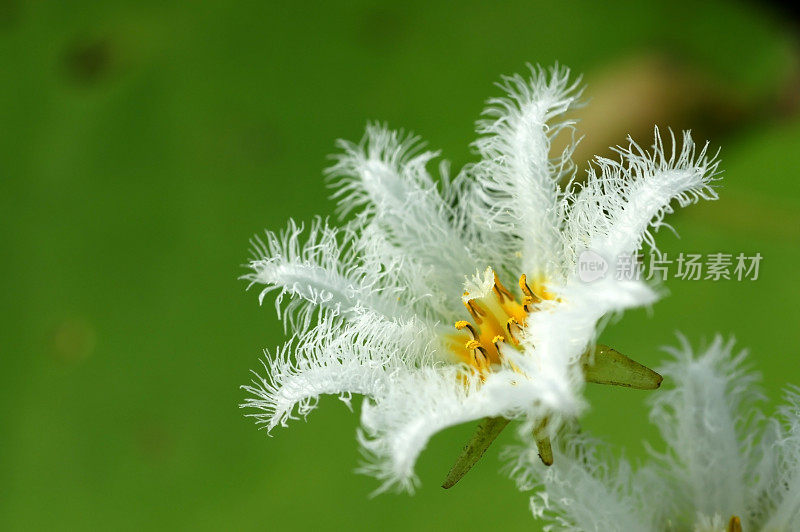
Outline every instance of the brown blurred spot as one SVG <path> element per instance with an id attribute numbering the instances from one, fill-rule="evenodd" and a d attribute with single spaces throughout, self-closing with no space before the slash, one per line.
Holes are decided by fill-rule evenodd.
<path id="1" fill-rule="evenodd" d="M 267 162 L 285 155 L 286 151 L 286 144 L 281 129 L 266 121 L 257 121 L 245 119 L 232 124 L 228 132 L 230 134 L 228 139 L 231 151 L 240 152 L 236 154 L 259 163 Z"/>
<path id="2" fill-rule="evenodd" d="M 787 76 L 777 95 L 777 105 L 775 111 L 780 118 L 784 118 L 791 117 L 797 114 L 800 109 L 800 43 L 796 40 L 793 44 L 793 52 L 790 59 L 791 63 L 788 69 L 789 74 Z"/>
<path id="3" fill-rule="evenodd" d="M 152 420 L 139 427 L 135 435 L 137 447 L 145 459 L 152 461 L 161 460 L 167 457 L 171 452 L 173 446 L 170 434 L 166 428 L 158 422 Z"/>
<path id="4" fill-rule="evenodd" d="M 66 74 L 72 81 L 82 84 L 89 85 L 97 83 L 107 76 L 112 63 L 112 48 L 110 42 L 106 39 L 100 39 L 75 41 L 67 47 L 63 57 L 63 64 Z"/>
<path id="5" fill-rule="evenodd" d="M 576 150 L 574 160 L 582 167 L 595 154 L 613 157 L 611 146 L 628 144 L 625 139 L 629 135 L 643 146 L 651 146 L 653 137 L 653 126 L 670 127 L 677 132 L 683 129 L 692 129 L 695 140 L 700 142 L 731 130 L 744 122 L 749 113 L 749 106 L 744 95 L 685 63 L 659 54 L 631 57 L 586 78 L 587 88 L 584 96 L 591 104 L 574 112 L 574 118 L 579 118 L 578 134 L 586 135 Z M 566 134 L 553 143 L 555 149 L 566 145 Z"/>
<path id="6" fill-rule="evenodd" d="M 54 358 L 62 362 L 69 363 L 78 363 L 88 358 L 94 350 L 96 345 L 96 333 L 94 328 L 90 322 L 83 318 L 70 318 L 60 323 L 55 329 L 52 338 L 52 354 Z"/>

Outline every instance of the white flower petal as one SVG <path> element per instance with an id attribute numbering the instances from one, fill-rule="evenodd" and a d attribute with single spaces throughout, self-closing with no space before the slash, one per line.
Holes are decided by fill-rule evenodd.
<path id="1" fill-rule="evenodd" d="M 670 450 L 662 458 L 663 470 L 653 475 L 667 480 L 667 487 L 674 496 L 667 498 L 653 497 L 654 510 L 660 507 L 657 499 L 678 501 L 679 515 L 693 519 L 696 513 L 712 516 L 718 514 L 723 516 L 740 515 L 748 502 L 748 470 L 755 464 L 748 448 L 749 437 L 755 432 L 748 423 L 754 401 L 761 397 L 754 386 L 757 376 L 743 372 L 741 364 L 746 353 L 733 354 L 733 341 L 724 342 L 719 335 L 704 352 L 696 357 L 684 338 L 682 349 L 669 349 L 676 360 L 661 367 L 659 372 L 674 383 L 674 388 L 667 388 L 652 396 L 652 421 L 659 429 Z"/>
<path id="2" fill-rule="evenodd" d="M 505 78 L 502 86 L 508 97 L 492 99 L 484 112 L 485 118 L 478 122 L 477 131 L 481 136 L 474 144 L 482 160 L 470 170 L 478 182 L 475 213 L 478 223 L 486 222 L 495 234 L 494 243 L 504 242 L 506 247 L 505 256 L 521 251 L 523 272 L 531 275 L 548 273 L 552 266 L 560 262 L 559 211 L 559 180 L 572 172 L 571 147 L 554 160 L 549 156 L 552 139 L 564 129 L 573 127 L 571 121 L 552 122 L 556 117 L 577 106 L 581 91 L 577 89 L 579 81 L 570 82 L 568 69 L 556 66 L 548 72 L 541 68 L 531 68 L 530 80 L 517 75 Z"/>
<path id="3" fill-rule="evenodd" d="M 422 150 L 417 137 L 389 130 L 377 124 L 367 126 L 367 133 L 359 144 L 341 141 L 338 146 L 344 150 L 337 158 L 337 163 L 327 171 L 334 180 L 338 190 L 333 196 L 339 200 L 340 209 L 343 214 L 360 207 L 386 234 L 387 238 L 398 250 L 428 268 L 430 286 L 445 293 L 457 293 L 463 276 L 475 270 L 475 263 L 468 246 L 459 229 L 463 223 L 454 207 L 445 202 L 425 166 L 439 153 Z M 444 180 L 441 186 L 448 187 L 450 181 Z"/>
<path id="4" fill-rule="evenodd" d="M 630 255 L 639 249 L 644 242 L 655 248 L 652 232 L 663 225 L 663 215 L 674 212 L 670 202 L 674 200 L 682 207 L 700 199 L 715 200 L 717 195 L 710 185 L 717 175 L 718 160 L 707 156 L 707 144 L 698 153 L 688 131 L 684 133 L 680 147 L 671 132 L 672 148 L 668 153 L 656 127 L 653 153 L 647 153 L 631 140 L 628 149 L 616 149 L 622 158 L 619 162 L 604 158 L 596 158 L 598 169 L 591 169 L 587 180 L 568 206 L 567 237 L 574 252 L 590 249 L 611 260 Z"/>
<path id="5" fill-rule="evenodd" d="M 764 461 L 758 471 L 760 483 L 759 497 L 753 497 L 758 501 L 767 501 L 754 508 L 754 513 L 764 522 L 761 526 L 761 530 L 792 530 L 800 521 L 800 398 L 799 389 L 795 388 L 787 394 L 787 404 L 780 409 L 780 420 L 775 420 L 771 428 L 773 432 L 772 437 L 765 438 L 760 445 Z"/>
<path id="6" fill-rule="evenodd" d="M 448 427 L 490 416 L 518 417 L 523 416 L 539 418 L 547 412 L 543 400 L 547 392 L 538 379 L 529 379 L 509 369 L 492 372 L 483 383 L 457 366 L 420 367 L 407 372 L 399 372 L 394 375 L 390 386 L 386 388 L 370 402 L 365 402 L 362 407 L 362 423 L 364 431 L 359 438 L 368 461 L 359 471 L 378 477 L 383 482 L 377 493 L 393 488 L 413 491 L 416 481 L 414 466 L 417 458 L 434 434 Z"/>
<path id="7" fill-rule="evenodd" d="M 263 361 L 265 373 L 262 377 L 256 374 L 251 386 L 242 387 L 253 395 L 241 406 L 255 408 L 259 411 L 250 415 L 266 426 L 268 432 L 278 425 L 286 426 L 288 420 L 297 418 L 293 411 L 304 417 L 314 408 L 319 395 L 338 394 L 347 398 L 352 393 L 376 397 L 393 386 L 397 373 L 419 364 L 429 363 L 428 357 L 436 339 L 431 337 L 429 331 L 416 318 L 405 321 L 388 321 L 369 311 L 360 308 L 346 323 L 334 315 L 324 316 L 318 325 L 295 340 L 291 340 L 273 354 L 267 352 Z"/>
<path id="8" fill-rule="evenodd" d="M 577 281 L 564 287 L 550 287 L 558 296 L 559 300 L 543 301 L 529 317 L 522 338 L 524 353 L 510 356 L 513 362 L 527 374 L 547 383 L 549 394 L 547 402 L 555 412 L 565 416 L 577 416 L 585 406 L 579 396 L 585 382 L 579 362 L 582 355 L 595 344 L 602 328 L 602 318 L 612 312 L 618 312 L 627 308 L 652 303 L 656 295 L 643 283 L 631 281 L 619 282 L 608 280 L 585 285 Z"/>
<path id="9" fill-rule="evenodd" d="M 642 509 L 637 496 L 630 488 L 630 466 L 623 459 L 614 468 L 607 465 L 614 461 L 608 452 L 602 452 L 596 442 L 584 436 L 570 432 L 566 448 L 556 453 L 554 465 L 546 468 L 539 459 L 535 447 L 509 449 L 506 455 L 512 457 L 510 468 L 511 475 L 523 491 L 536 490 L 531 499 L 531 509 L 535 517 L 549 521 L 559 530 L 655 532 L 655 528 L 649 526 L 647 513 Z"/>
<path id="10" fill-rule="evenodd" d="M 286 322 L 301 330 L 307 328 L 314 313 L 318 307 L 323 307 L 342 315 L 351 315 L 357 307 L 365 307 L 384 316 L 394 316 L 403 314 L 395 292 L 400 289 L 392 284 L 387 275 L 387 263 L 378 268 L 370 267 L 369 262 L 357 262 L 358 247 L 357 236 L 351 230 L 331 228 L 320 218 L 313 221 L 303 244 L 301 238 L 304 228 L 291 220 L 286 230 L 280 233 L 266 232 L 265 239 L 253 239 L 254 257 L 248 264 L 252 272 L 243 276 L 251 285 L 258 284 L 265 285 L 259 296 L 260 303 L 269 292 L 279 291 L 275 303 L 279 313 L 283 297 L 287 295 L 294 299 L 283 311 L 285 317 L 292 318 Z M 391 259 L 381 258 L 391 266 Z"/>

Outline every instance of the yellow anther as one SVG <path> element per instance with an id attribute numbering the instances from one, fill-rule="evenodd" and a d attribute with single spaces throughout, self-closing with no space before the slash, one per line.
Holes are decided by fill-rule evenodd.
<path id="1" fill-rule="evenodd" d="M 525 297 L 523 300 L 523 305 L 526 306 L 529 304 L 537 303 L 541 300 L 531 289 L 527 283 L 527 278 L 525 274 L 521 274 L 519 281 L 519 285 L 522 292 Z M 530 298 L 529 302 L 525 301 Z"/>
<path id="2" fill-rule="evenodd" d="M 486 311 L 481 308 L 478 303 L 473 300 L 467 300 L 469 301 L 464 301 L 464 305 L 470 313 L 477 324 L 481 324 L 482 320 L 481 316 L 486 315 Z M 467 294 L 465 292 L 465 297 Z"/>
<path id="3" fill-rule="evenodd" d="M 514 296 L 503 286 L 498 277 L 496 271 L 494 274 L 494 284 L 493 289 L 498 298 L 501 304 L 505 300 L 503 299 L 513 300 Z"/>
<path id="4" fill-rule="evenodd" d="M 465 345 L 466 349 L 472 351 L 472 355 L 477 367 L 480 369 L 489 369 L 489 356 L 483 345 L 478 340 L 470 340 Z"/>
<path id="5" fill-rule="evenodd" d="M 492 342 L 494 346 L 497 351 L 498 355 L 502 358 L 501 350 L 500 348 L 500 344 L 505 341 L 505 337 L 501 335 L 496 335 L 492 340 Z"/>
<path id="6" fill-rule="evenodd" d="M 527 284 L 527 278 L 526 274 L 522 274 L 520 277 L 519 281 L 519 285 L 521 290 L 525 295 L 532 296 L 532 292 L 530 288 Z"/>
<path id="7" fill-rule="evenodd" d="M 474 350 L 472 354 L 475 365 L 480 372 L 483 372 L 489 370 L 490 364 L 488 357 L 484 351 L 482 347 Z"/>
<path id="8" fill-rule="evenodd" d="M 519 341 L 514 334 L 514 329 L 518 329 L 521 330 L 521 326 L 516 319 L 517 318 L 511 317 L 506 321 L 506 329 L 508 333 L 509 337 L 514 344 L 519 344 Z"/>
<path id="9" fill-rule="evenodd" d="M 541 300 L 531 289 L 527 283 L 527 278 L 525 274 L 521 274 L 519 281 L 519 285 L 521 290 L 523 294 L 522 305 L 526 313 L 530 311 L 529 306 L 539 302 Z"/>
<path id="10" fill-rule="evenodd" d="M 471 334 L 473 339 L 476 339 L 478 336 L 477 332 L 473 326 L 468 321 L 464 320 L 459 321 L 455 322 L 455 327 L 457 330 L 461 330 L 465 329 L 469 330 L 470 334 Z"/>

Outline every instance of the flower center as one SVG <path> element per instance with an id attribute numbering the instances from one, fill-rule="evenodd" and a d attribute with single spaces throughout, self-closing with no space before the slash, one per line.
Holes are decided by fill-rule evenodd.
<path id="1" fill-rule="evenodd" d="M 530 314 L 543 299 L 554 298 L 544 287 L 542 282 L 535 282 L 532 289 L 525 274 L 520 276 L 519 285 L 522 296 L 520 301 L 503 285 L 494 272 L 494 282 L 489 292 L 479 296 L 468 291 L 464 293 L 462 300 L 472 319 L 471 321 L 461 320 L 455 323 L 456 332 L 448 336 L 450 347 L 460 361 L 465 363 L 483 376 L 491 370 L 491 366 L 502 363 L 504 349 L 509 346 L 518 350 L 520 334 Z"/>

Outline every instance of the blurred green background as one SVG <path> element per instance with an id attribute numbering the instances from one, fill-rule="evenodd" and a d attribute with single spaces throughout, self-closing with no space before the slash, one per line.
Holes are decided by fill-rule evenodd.
<path id="1" fill-rule="evenodd" d="M 358 139 L 368 118 L 415 130 L 459 166 L 472 159 L 473 124 L 500 74 L 522 71 L 526 61 L 548 65 L 557 60 L 584 74 L 593 101 L 585 111 L 583 158 L 623 140 L 628 130 L 646 141 L 653 123 L 691 128 L 723 149 L 724 184 L 718 202 L 694 206 L 671 218 L 682 240 L 665 231 L 658 238 L 663 251 L 762 253 L 761 277 L 755 282 L 669 282 L 670 297 L 607 328 L 602 340 L 652 366 L 664 358 L 657 346 L 675 343 L 674 331 L 681 330 L 695 343 L 716 333 L 733 334 L 754 353 L 750 363 L 763 373 L 771 411 L 785 384 L 800 382 L 800 278 L 800 117 L 796 113 L 800 66 L 793 15 L 752 3 L 545 2 L 377 3 L 117 2 L 5 2 L 0 3 L 0 196 L 3 299 L 0 386 L 0 530 L 64 529 L 441 530 L 538 530 L 523 495 L 499 471 L 498 444 L 459 485 L 447 493 L 438 486 L 472 426 L 455 427 L 435 437 L 417 465 L 422 487 L 416 495 L 368 497 L 377 481 L 352 473 L 360 458 L 354 436 L 358 419 L 335 399 L 326 399 L 308 419 L 267 438 L 237 407 L 262 348 L 280 344 L 283 336 L 270 303 L 261 308 L 240 280 L 251 234 L 334 211 L 320 176 L 336 138 Z M 657 435 L 647 422 L 646 393 L 592 388 L 584 425 L 638 460 L 645 456 L 642 440 Z"/>

